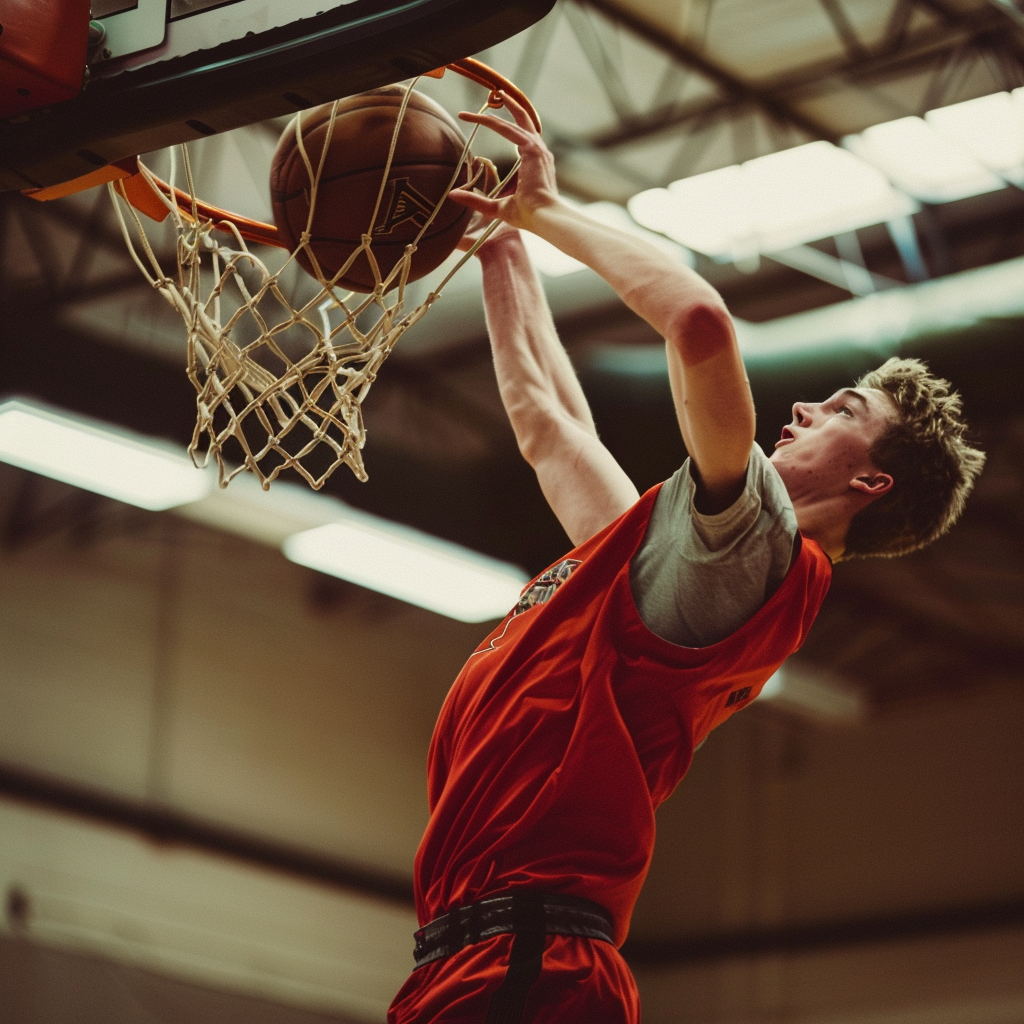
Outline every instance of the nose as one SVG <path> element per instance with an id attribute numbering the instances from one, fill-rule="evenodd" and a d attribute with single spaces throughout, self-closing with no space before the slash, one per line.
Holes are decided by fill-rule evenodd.
<path id="1" fill-rule="evenodd" d="M 797 402 L 793 405 L 792 410 L 794 422 L 800 426 L 805 426 L 809 424 L 812 418 L 813 406 L 808 403 Z"/>

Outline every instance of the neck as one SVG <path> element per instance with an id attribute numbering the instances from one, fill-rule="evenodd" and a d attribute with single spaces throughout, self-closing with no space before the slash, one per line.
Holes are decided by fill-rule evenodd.
<path id="1" fill-rule="evenodd" d="M 858 509 L 850 510 L 848 499 L 835 497 L 815 499 L 809 497 L 792 501 L 800 531 L 803 535 L 816 542 L 833 561 L 840 559 L 844 553 L 846 535 L 853 517 Z"/>

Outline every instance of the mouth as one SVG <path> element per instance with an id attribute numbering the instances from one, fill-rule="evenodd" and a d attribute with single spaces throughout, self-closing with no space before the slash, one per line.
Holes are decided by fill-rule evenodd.
<path id="1" fill-rule="evenodd" d="M 791 443 L 795 438 L 794 432 L 787 426 L 782 428 L 782 430 L 780 439 L 776 442 L 774 447 L 777 449 L 782 446 Z"/>

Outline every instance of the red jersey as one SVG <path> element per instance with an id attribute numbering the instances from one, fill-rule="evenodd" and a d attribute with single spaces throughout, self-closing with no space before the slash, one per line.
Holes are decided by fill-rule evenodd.
<path id="1" fill-rule="evenodd" d="M 656 807 L 668 797 L 688 769 L 694 749 L 712 729 L 756 697 L 765 681 L 803 642 L 829 585 L 832 564 L 816 543 L 805 538 L 785 580 L 764 606 L 743 626 L 721 642 L 702 648 L 684 648 L 657 637 L 640 620 L 630 589 L 629 562 L 643 538 L 660 485 L 647 492 L 630 510 L 535 579 L 518 605 L 470 657 L 445 700 L 434 734 L 428 758 L 429 823 L 415 860 L 417 914 L 422 925 L 454 908 L 518 887 L 578 895 L 603 905 L 614 917 L 616 946 L 622 943 L 653 852 Z"/>

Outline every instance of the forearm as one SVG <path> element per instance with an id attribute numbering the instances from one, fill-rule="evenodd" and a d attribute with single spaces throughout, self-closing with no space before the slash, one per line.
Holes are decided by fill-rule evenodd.
<path id="1" fill-rule="evenodd" d="M 673 261 L 661 250 L 642 239 L 592 219 L 560 201 L 533 210 L 528 228 L 567 254 L 589 266 L 607 281 L 631 309 L 649 323 L 663 337 L 670 340 L 679 333 L 690 309 L 702 306 L 725 310 L 724 303 L 716 290 L 682 261 Z"/>
<path id="2" fill-rule="evenodd" d="M 569 358 L 560 341 L 542 288 L 519 235 L 511 233 L 481 251 L 486 317 L 500 393 L 521 449 L 528 459 L 555 427 L 566 421 L 596 436 L 592 415 Z"/>
<path id="3" fill-rule="evenodd" d="M 592 415 L 569 359 L 560 342 L 540 283 L 518 235 L 511 233 L 481 250 L 486 315 L 501 397 L 523 456 L 535 471 L 543 494 L 574 544 L 578 544 L 622 514 L 638 497 L 635 487 L 598 438 Z"/>

